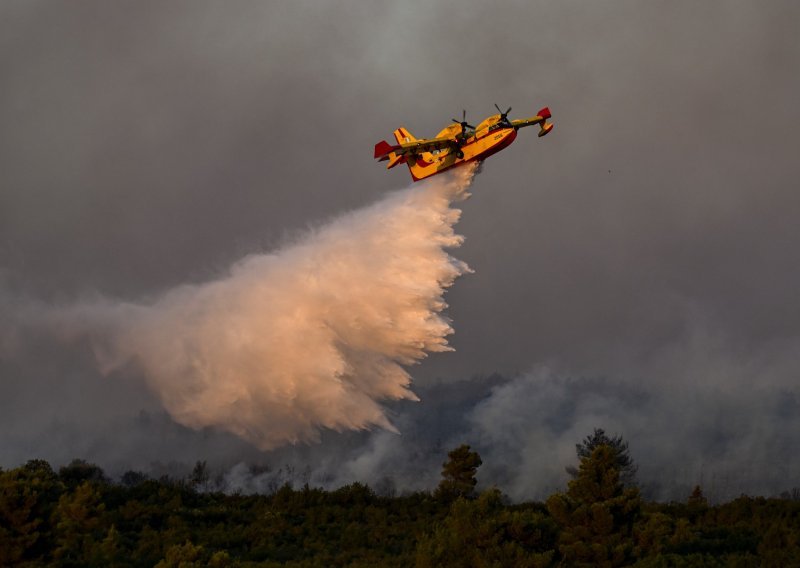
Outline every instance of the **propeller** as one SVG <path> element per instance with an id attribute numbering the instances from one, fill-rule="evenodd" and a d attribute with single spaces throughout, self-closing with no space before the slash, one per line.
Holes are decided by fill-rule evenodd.
<path id="1" fill-rule="evenodd" d="M 500 108 L 495 102 L 495 106 L 500 113 L 500 118 L 499 122 L 508 127 L 512 127 L 511 123 L 507 117 L 508 113 L 513 109 L 510 106 L 504 113 Z"/>
<path id="2" fill-rule="evenodd" d="M 462 108 L 462 120 L 460 121 L 454 118 L 450 120 L 456 123 L 461 125 L 461 135 L 462 137 L 466 136 L 467 127 L 474 130 L 476 127 L 469 124 L 466 120 L 466 110 Z"/>

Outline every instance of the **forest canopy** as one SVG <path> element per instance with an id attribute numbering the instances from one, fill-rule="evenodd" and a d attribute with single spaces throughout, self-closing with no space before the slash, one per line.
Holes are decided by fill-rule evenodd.
<path id="1" fill-rule="evenodd" d="M 0 472 L 0 566 L 182 566 L 499 566 L 542 567 L 562 565 L 585 566 L 800 566 L 800 491 L 769 499 L 744 496 L 727 503 L 710 505 L 698 485 L 683 502 L 657 503 L 644 500 L 635 484 L 635 467 L 623 439 L 597 430 L 576 446 L 578 462 L 564 491 L 553 494 L 544 502 L 510 503 L 498 487 L 476 492 L 476 474 L 483 461 L 467 444 L 450 451 L 443 465 L 441 482 L 435 491 L 394 496 L 378 494 L 366 484 L 354 483 L 329 492 L 307 485 L 297 489 L 285 484 L 269 494 L 241 495 L 208 490 L 209 471 L 201 460 L 186 479 L 152 479 L 140 472 L 127 472 L 118 480 L 110 480 L 99 466 L 78 459 L 56 471 L 44 460 L 32 460 L 19 467 Z"/>

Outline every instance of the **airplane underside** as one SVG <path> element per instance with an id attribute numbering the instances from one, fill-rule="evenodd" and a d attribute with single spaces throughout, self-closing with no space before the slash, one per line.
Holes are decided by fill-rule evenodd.
<path id="1" fill-rule="evenodd" d="M 414 181 L 418 181 L 470 162 L 483 160 L 507 147 L 516 139 L 518 130 L 527 126 L 538 125 L 540 129 L 537 136 L 541 137 L 552 131 L 553 125 L 546 121 L 552 116 L 548 107 L 541 108 L 536 116 L 524 119 L 511 120 L 507 118 L 511 108 L 504 112 L 496 105 L 499 113 L 483 120 L 477 127 L 469 124 L 466 120 L 466 110 L 462 114 L 462 120 L 452 119 L 453 124 L 448 124 L 434 139 L 416 139 L 404 126 L 395 130 L 394 134 L 397 144 L 393 145 L 381 140 L 375 145 L 374 156 L 378 161 L 388 161 L 387 170 L 403 163 L 407 165 Z"/>
<path id="2" fill-rule="evenodd" d="M 466 144 L 460 148 L 463 155 L 460 159 L 455 151 L 445 151 L 440 154 L 426 153 L 420 156 L 410 158 L 407 162 L 412 178 L 416 181 L 435 175 L 456 167 L 475 161 L 481 161 L 502 150 L 507 147 L 516 139 L 517 133 L 514 129 L 504 129 L 480 140 Z"/>

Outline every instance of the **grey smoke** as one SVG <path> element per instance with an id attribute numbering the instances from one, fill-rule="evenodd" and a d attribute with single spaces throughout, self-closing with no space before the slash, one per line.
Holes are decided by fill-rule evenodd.
<path id="1" fill-rule="evenodd" d="M 595 5 L 571 0 L 555 3 L 379 3 L 257 2 L 220 6 L 206 2 L 56 5 L 37 2 L 4 2 L 0 11 L 0 260 L 0 326 L 6 329 L 22 298 L 58 305 L 104 297 L 138 300 L 180 285 L 209 281 L 245 254 L 274 248 L 309 223 L 374 202 L 377 193 L 407 185 L 406 172 L 386 171 L 371 161 L 371 146 L 401 124 L 420 136 L 430 136 L 464 107 L 477 120 L 499 103 L 524 116 L 548 103 L 557 128 L 544 140 L 523 137 L 486 163 L 458 229 L 468 238 L 458 255 L 477 271 L 447 294 L 455 352 L 434 356 L 411 372 L 421 404 L 395 410 L 400 437 L 326 433 L 320 445 L 291 447 L 266 456 L 233 437 L 207 429 L 198 434 L 171 423 L 132 367 L 109 380 L 94 371 L 91 345 L 66 346 L 19 330 L 0 334 L 0 345 L 21 355 L 0 360 L 0 465 L 7 468 L 39 455 L 59 463 L 80 456 L 114 469 L 207 459 L 223 472 L 235 464 L 269 462 L 275 470 L 288 459 L 315 466 L 343 449 L 368 482 L 415 463 L 433 484 L 448 443 L 472 442 L 485 455 L 482 481 L 518 495 L 537 495 L 553 486 L 585 430 L 598 425 L 627 437 L 643 478 L 665 467 L 676 488 L 702 481 L 718 491 L 764 493 L 797 484 L 791 451 L 800 441 L 795 420 L 798 389 L 800 195 L 797 180 L 800 5 L 791 0 L 757 4 L 742 0 L 654 3 L 619 1 Z M 445 384 L 496 371 L 513 381 L 445 414 L 439 452 L 407 451 L 397 445 L 437 447 L 412 426 L 428 408 L 429 386 L 440 378 Z M 520 470 L 497 471 L 501 458 Z M 579 389 L 580 380 L 607 386 Z"/>

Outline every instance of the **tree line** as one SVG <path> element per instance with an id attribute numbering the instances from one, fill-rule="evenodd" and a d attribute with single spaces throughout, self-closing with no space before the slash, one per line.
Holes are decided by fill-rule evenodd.
<path id="1" fill-rule="evenodd" d="M 0 566 L 223 567 L 267 566 L 316 567 L 341 566 L 494 567 L 611 566 L 667 567 L 672 566 L 800 566 L 800 500 L 789 494 L 782 498 L 742 497 L 727 503 L 710 506 L 698 485 L 684 502 L 658 503 L 644 501 L 635 483 L 636 468 L 624 440 L 597 429 L 576 446 L 578 465 L 566 468 L 571 478 L 565 490 L 551 495 L 546 501 L 511 504 L 498 488 L 476 492 L 476 474 L 483 461 L 467 444 L 451 450 L 443 466 L 441 480 L 435 491 L 383 497 L 364 484 L 354 483 L 330 492 L 307 485 L 297 490 L 287 484 L 268 495 L 227 494 L 199 490 L 209 477 L 202 461 L 187 479 L 151 479 L 140 473 L 128 472 L 117 482 L 109 480 L 99 466 L 78 460 L 55 471 L 45 460 L 32 460 L 20 467 L 0 471 Z"/>

